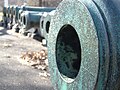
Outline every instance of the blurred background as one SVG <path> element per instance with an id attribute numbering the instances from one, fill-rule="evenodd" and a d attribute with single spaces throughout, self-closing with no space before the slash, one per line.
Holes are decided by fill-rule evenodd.
<path id="1" fill-rule="evenodd" d="M 57 7 L 58 5 L 62 0 L 8 0 L 9 5 L 17 5 L 21 6 L 22 5 L 25 3 L 28 5 L 33 6 L 37 6 L 50 7 Z M 4 4 L 4 0 L 0 0 L 0 11 L 2 11 L 2 8 Z"/>

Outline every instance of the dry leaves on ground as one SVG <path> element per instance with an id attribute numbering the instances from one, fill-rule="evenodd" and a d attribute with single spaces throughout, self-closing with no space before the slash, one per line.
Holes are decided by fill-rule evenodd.
<path id="1" fill-rule="evenodd" d="M 48 62 L 47 55 L 47 51 L 43 50 L 42 50 L 38 52 L 30 51 L 27 52 L 22 54 L 19 61 L 23 64 L 31 66 L 37 69 L 39 69 L 47 72 L 48 68 Z"/>

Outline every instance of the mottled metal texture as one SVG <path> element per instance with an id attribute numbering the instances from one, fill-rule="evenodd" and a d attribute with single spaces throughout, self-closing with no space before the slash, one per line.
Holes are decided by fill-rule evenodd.
<path id="1" fill-rule="evenodd" d="M 99 68 L 99 55 L 100 57 L 99 50 L 99 44 L 98 37 L 95 24 L 91 15 L 88 9 L 82 1 L 76 0 L 64 0 L 58 7 L 54 16 L 51 21 L 50 29 L 48 37 L 48 51 L 49 65 L 51 76 L 52 81 L 55 88 L 55 90 L 93 90 L 97 81 L 98 72 Z M 99 23 L 103 21 L 98 20 L 98 24 Z M 97 26 L 99 27 L 103 28 L 102 25 L 100 24 L 102 26 Z M 77 46 L 80 44 L 81 47 Z M 71 28 L 72 26 L 74 29 L 74 30 Z M 79 47 L 78 49 L 74 47 Z M 70 32 L 68 31 L 69 29 L 70 31 Z M 58 40 L 61 39 L 60 41 Z M 60 44 L 58 43 L 61 42 Z M 77 36 L 78 34 L 78 38 Z M 76 68 L 75 66 L 76 64 Z"/>
<path id="2" fill-rule="evenodd" d="M 93 0 L 100 12 L 105 23 L 107 35 L 108 35 L 109 53 L 110 51 L 109 56 L 109 66 L 108 79 L 106 83 L 106 90 L 119 90 L 120 88 L 120 0 Z"/>
<path id="3" fill-rule="evenodd" d="M 52 16 L 53 18 L 54 16 L 55 10 L 54 10 L 50 12 L 49 12 L 45 18 L 44 17 L 43 26 L 43 30 L 42 28 L 43 32 L 42 30 L 43 34 L 43 37 L 47 40 L 48 39 L 49 29 Z"/>
<path id="4" fill-rule="evenodd" d="M 49 64 L 51 75 L 51 79 L 56 90 L 92 90 L 94 89 L 99 90 L 119 90 L 120 88 L 120 68 L 119 70 L 120 64 L 120 32 L 120 20 L 119 22 L 120 16 L 120 9 L 119 7 L 120 1 L 109 0 L 63 0 L 63 2 L 59 5 L 53 18 L 51 22 L 50 29 L 50 33 L 48 37 L 48 52 Z M 66 69 L 67 65 L 66 63 L 71 62 L 71 64 L 73 64 L 71 60 L 73 58 L 72 56 L 70 60 L 70 55 L 66 55 L 69 53 L 67 51 L 66 53 L 67 46 L 66 41 L 73 42 L 71 37 L 64 41 L 68 35 L 69 38 L 69 32 L 65 33 L 69 28 L 64 27 L 64 25 L 69 25 L 73 26 L 78 35 L 80 41 L 81 49 L 81 58 L 80 69 L 76 77 L 75 73 L 71 75 L 72 74 L 68 72 L 74 71 L 71 68 L 71 71 L 70 71 Z M 86 71 L 83 71 L 85 67 Z M 69 46 L 71 46 L 70 43 Z"/>
<path id="5" fill-rule="evenodd" d="M 48 37 L 48 52 L 49 66 L 51 75 L 51 79 L 53 83 L 55 90 L 109 90 L 119 90 L 120 88 L 120 34 L 120 11 L 119 4 L 120 6 L 120 1 L 116 0 L 63 0 L 57 8 L 54 16 L 51 21 L 49 34 Z M 78 46 L 78 49 L 74 48 Z M 73 64 L 76 63 L 77 61 L 77 64 Z M 80 55 L 81 57 L 78 56 Z"/>
<path id="6" fill-rule="evenodd" d="M 22 17 L 22 28 L 25 30 L 27 30 L 33 27 L 37 27 L 38 29 L 39 25 L 40 19 L 42 15 L 42 12 L 26 11 L 23 12 L 25 13 Z"/>

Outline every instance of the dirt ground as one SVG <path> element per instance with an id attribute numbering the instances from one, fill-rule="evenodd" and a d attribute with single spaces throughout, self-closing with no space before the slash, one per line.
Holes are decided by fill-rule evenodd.
<path id="1" fill-rule="evenodd" d="M 47 49 L 47 48 L 42 46 L 40 41 L 38 41 L 32 38 L 20 35 L 21 34 L 16 33 L 12 30 L 8 30 L 3 28 L 4 27 L 0 27 L 0 90 L 53 90 L 53 88 L 50 81 L 50 77 L 47 77 L 41 76 L 42 71 L 35 69 L 25 65 L 22 65 L 18 60 L 19 56 L 20 58 L 21 53 L 29 51 L 40 51 L 42 49 Z"/>

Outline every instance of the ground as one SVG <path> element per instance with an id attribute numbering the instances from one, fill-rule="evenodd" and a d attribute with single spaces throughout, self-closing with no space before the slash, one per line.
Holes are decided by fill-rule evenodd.
<path id="1" fill-rule="evenodd" d="M 30 67 L 25 65 L 22 65 L 18 60 L 21 54 L 22 53 L 28 51 L 38 51 L 44 48 L 44 49 L 48 49 L 47 48 L 42 46 L 40 41 L 34 40 L 36 39 L 26 37 L 16 33 L 12 30 L 8 30 L 3 28 L 4 27 L 0 27 L 0 60 L 0 90 L 53 90 L 53 88 L 51 84 L 50 79 L 49 77 L 45 77 L 41 76 L 41 71 Z"/>

